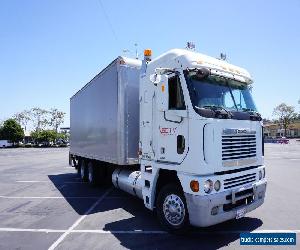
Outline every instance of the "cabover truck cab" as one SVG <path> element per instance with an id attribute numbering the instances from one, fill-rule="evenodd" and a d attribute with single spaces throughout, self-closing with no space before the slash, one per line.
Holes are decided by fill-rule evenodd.
<path id="1" fill-rule="evenodd" d="M 144 61 L 142 68 L 140 84 L 140 159 L 142 178 L 149 184 L 143 187 L 144 204 L 148 209 L 158 208 L 159 217 L 162 223 L 172 230 L 183 228 L 188 222 L 194 226 L 207 227 L 230 219 L 242 217 L 246 213 L 260 206 L 264 201 L 266 187 L 265 170 L 263 159 L 263 136 L 261 118 L 257 111 L 251 96 L 251 77 L 247 71 L 221 60 L 190 51 L 177 49 L 169 51 L 152 61 Z"/>
<path id="2" fill-rule="evenodd" d="M 79 135 L 86 133 L 83 126 L 73 132 L 73 127 L 79 127 L 74 121 L 87 124 L 72 117 L 72 100 L 71 104 L 71 160 L 82 176 L 92 183 L 95 178 L 96 166 L 103 177 L 103 169 L 113 168 L 112 181 L 114 186 L 143 199 L 145 207 L 156 212 L 160 222 L 168 231 L 184 231 L 190 225 L 205 227 L 243 216 L 263 204 L 267 182 L 265 178 L 263 135 L 261 117 L 257 111 L 251 95 L 252 79 L 247 71 L 221 60 L 188 50 L 173 49 L 151 61 L 151 50 L 145 50 L 145 59 L 140 63 L 135 61 L 135 69 L 139 74 L 132 77 L 123 77 L 128 83 L 123 86 L 128 86 L 137 79 L 137 95 L 131 95 L 131 99 L 120 97 L 120 86 L 118 89 L 118 101 L 131 110 L 134 106 L 134 112 L 127 112 L 119 117 L 127 117 L 122 123 L 119 135 L 123 133 L 120 140 L 116 140 L 116 151 L 123 152 L 122 157 L 132 151 L 131 147 L 120 151 L 119 143 L 126 145 L 136 144 L 138 148 L 136 154 L 122 161 L 112 161 L 103 141 L 109 146 L 114 143 L 104 136 L 105 132 L 93 124 L 95 138 L 98 129 L 101 147 L 96 147 L 97 140 L 87 144 Z M 95 151 L 106 151 L 105 157 L 97 157 Z M 84 103 L 78 102 L 77 106 L 82 110 Z M 140 130 L 138 136 L 134 136 L 134 129 Z M 88 154 L 88 148 L 92 148 L 95 154 Z M 72 143 L 78 145 L 77 150 L 73 150 Z M 87 148 L 86 153 L 80 153 L 81 148 Z M 126 59 L 121 59 L 122 63 L 126 65 Z M 100 107 L 97 112 L 103 112 Z M 131 118 L 139 115 L 138 119 Z"/>

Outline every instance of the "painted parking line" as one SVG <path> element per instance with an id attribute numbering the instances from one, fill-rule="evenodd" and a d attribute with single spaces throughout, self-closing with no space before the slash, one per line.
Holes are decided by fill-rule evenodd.
<path id="1" fill-rule="evenodd" d="M 168 234 L 168 232 L 167 231 L 155 230 L 149 230 L 151 231 L 143 230 L 133 230 L 129 231 L 123 230 L 116 230 L 112 231 L 104 230 L 73 230 L 72 233 L 83 233 L 100 234 Z"/>
<path id="2" fill-rule="evenodd" d="M 300 159 L 300 158 L 291 158 L 283 157 L 285 158 L 281 157 L 269 157 L 268 160 L 278 160 L 276 159 L 284 160 L 299 161 Z"/>
<path id="3" fill-rule="evenodd" d="M 67 186 L 68 185 L 64 184 L 58 187 L 56 188 L 59 190 L 60 190 Z"/>
<path id="4" fill-rule="evenodd" d="M 50 181 L 44 180 L 18 180 L 15 182 L 20 183 L 53 183 L 53 182 L 49 180 Z M 85 182 L 79 181 L 66 181 L 61 183 L 68 184 L 86 184 Z"/>
<path id="5" fill-rule="evenodd" d="M 105 234 L 168 234 L 168 232 L 167 231 L 155 230 L 149 230 L 151 231 L 143 230 L 133 230 L 129 231 L 123 230 L 116 230 L 112 231 L 102 230 L 73 230 L 72 233 L 84 233 Z M 262 230 L 246 231 L 236 230 L 233 230 L 229 231 L 209 231 L 203 232 L 205 231 L 199 232 L 191 232 L 191 234 L 238 234 L 247 232 L 256 233 L 295 233 L 299 234 L 300 230 Z"/>
<path id="6" fill-rule="evenodd" d="M 133 231 L 116 230 L 112 231 L 102 230 L 78 230 L 72 229 L 74 230 L 69 231 L 69 229 L 65 230 L 47 229 L 34 229 L 14 228 L 0 228 L 0 232 L 21 232 L 46 233 L 81 233 L 100 234 L 165 234 L 168 232 L 164 231 L 158 231 L 160 230 L 155 231 L 131 230 Z M 60 243 L 62 241 L 61 239 Z"/>
<path id="7" fill-rule="evenodd" d="M 34 180 L 18 180 L 15 182 L 20 183 L 46 183 L 50 181 L 46 181 Z"/>
<path id="8" fill-rule="evenodd" d="M 69 229 L 65 230 L 47 229 L 35 229 L 13 228 L 0 228 L 0 232 L 18 232 L 49 233 L 65 233 L 69 232 L 70 234 L 75 233 L 99 234 L 168 234 L 168 232 L 160 230 L 127 230 L 129 231 L 123 230 L 111 230 L 113 231 L 105 230 L 76 230 L 74 229 L 70 231 Z M 262 230 L 246 231 L 236 230 L 233 230 L 229 231 L 212 231 L 192 232 L 189 234 L 197 234 L 201 235 L 208 234 L 236 234 L 248 232 L 255 233 L 295 233 L 300 234 L 300 230 Z"/>
<path id="9" fill-rule="evenodd" d="M 101 202 L 112 190 L 112 188 L 110 188 L 85 212 L 81 217 L 74 222 L 74 224 L 69 227 L 68 230 L 61 235 L 48 249 L 48 250 L 52 250 L 56 248 L 65 238 L 66 237 L 75 229 L 86 216 L 92 212 L 97 205 L 101 203 Z"/>
<path id="10" fill-rule="evenodd" d="M 16 228 L 0 228 L 0 232 L 35 232 L 52 233 L 63 233 L 67 230 L 63 230 L 47 229 L 32 229 Z"/>
<path id="11" fill-rule="evenodd" d="M 67 181 L 63 183 L 70 184 L 87 184 L 85 182 L 81 181 Z"/>
<path id="12" fill-rule="evenodd" d="M 1 196 L 0 194 L 0 200 L 1 198 L 4 199 L 98 199 L 102 197 L 97 196 Z"/>

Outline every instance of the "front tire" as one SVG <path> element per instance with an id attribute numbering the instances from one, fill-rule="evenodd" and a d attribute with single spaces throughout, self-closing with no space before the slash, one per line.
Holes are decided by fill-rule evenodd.
<path id="1" fill-rule="evenodd" d="M 180 234 L 184 233 L 188 230 L 189 226 L 189 220 L 187 207 L 184 195 L 182 189 L 175 184 L 168 184 L 162 188 L 158 195 L 156 205 L 156 210 L 158 219 L 161 225 L 168 231 L 172 233 L 176 233 Z"/>

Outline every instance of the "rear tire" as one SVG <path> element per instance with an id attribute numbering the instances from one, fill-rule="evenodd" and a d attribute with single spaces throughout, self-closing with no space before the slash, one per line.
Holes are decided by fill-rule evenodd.
<path id="1" fill-rule="evenodd" d="M 82 160 L 78 160 L 76 167 L 76 171 L 79 178 L 81 176 L 81 172 L 80 174 L 81 170 L 81 166 Z"/>
<path id="2" fill-rule="evenodd" d="M 88 178 L 87 177 L 88 182 L 91 186 L 95 186 L 97 183 L 97 172 L 95 167 L 93 163 L 90 161 L 88 164 L 87 168 L 87 172 Z"/>
<path id="3" fill-rule="evenodd" d="M 158 195 L 156 205 L 156 211 L 158 219 L 163 228 L 172 233 L 178 234 L 182 234 L 186 232 L 189 228 L 189 220 L 188 211 L 185 198 L 182 189 L 178 185 L 173 183 L 165 186 L 161 189 Z"/>
<path id="4" fill-rule="evenodd" d="M 80 168 L 80 176 L 82 181 L 86 182 L 87 180 L 87 169 L 86 164 L 84 160 L 82 160 L 81 163 L 79 170 Z"/>

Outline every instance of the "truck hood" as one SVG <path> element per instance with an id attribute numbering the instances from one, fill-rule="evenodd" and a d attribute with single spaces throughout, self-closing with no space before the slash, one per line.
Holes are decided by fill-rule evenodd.
<path id="1" fill-rule="evenodd" d="M 221 120 L 214 119 L 210 120 L 194 120 L 190 122 L 190 133 L 197 136 L 189 136 L 189 152 L 185 163 L 191 167 L 190 171 L 201 175 L 212 174 L 220 172 L 224 172 L 255 166 L 263 165 L 262 144 L 262 128 L 261 123 L 257 121 L 235 120 Z M 202 149 L 199 155 L 200 147 Z M 202 131 L 198 129 L 202 127 Z M 199 162 L 199 164 L 194 163 Z"/>

